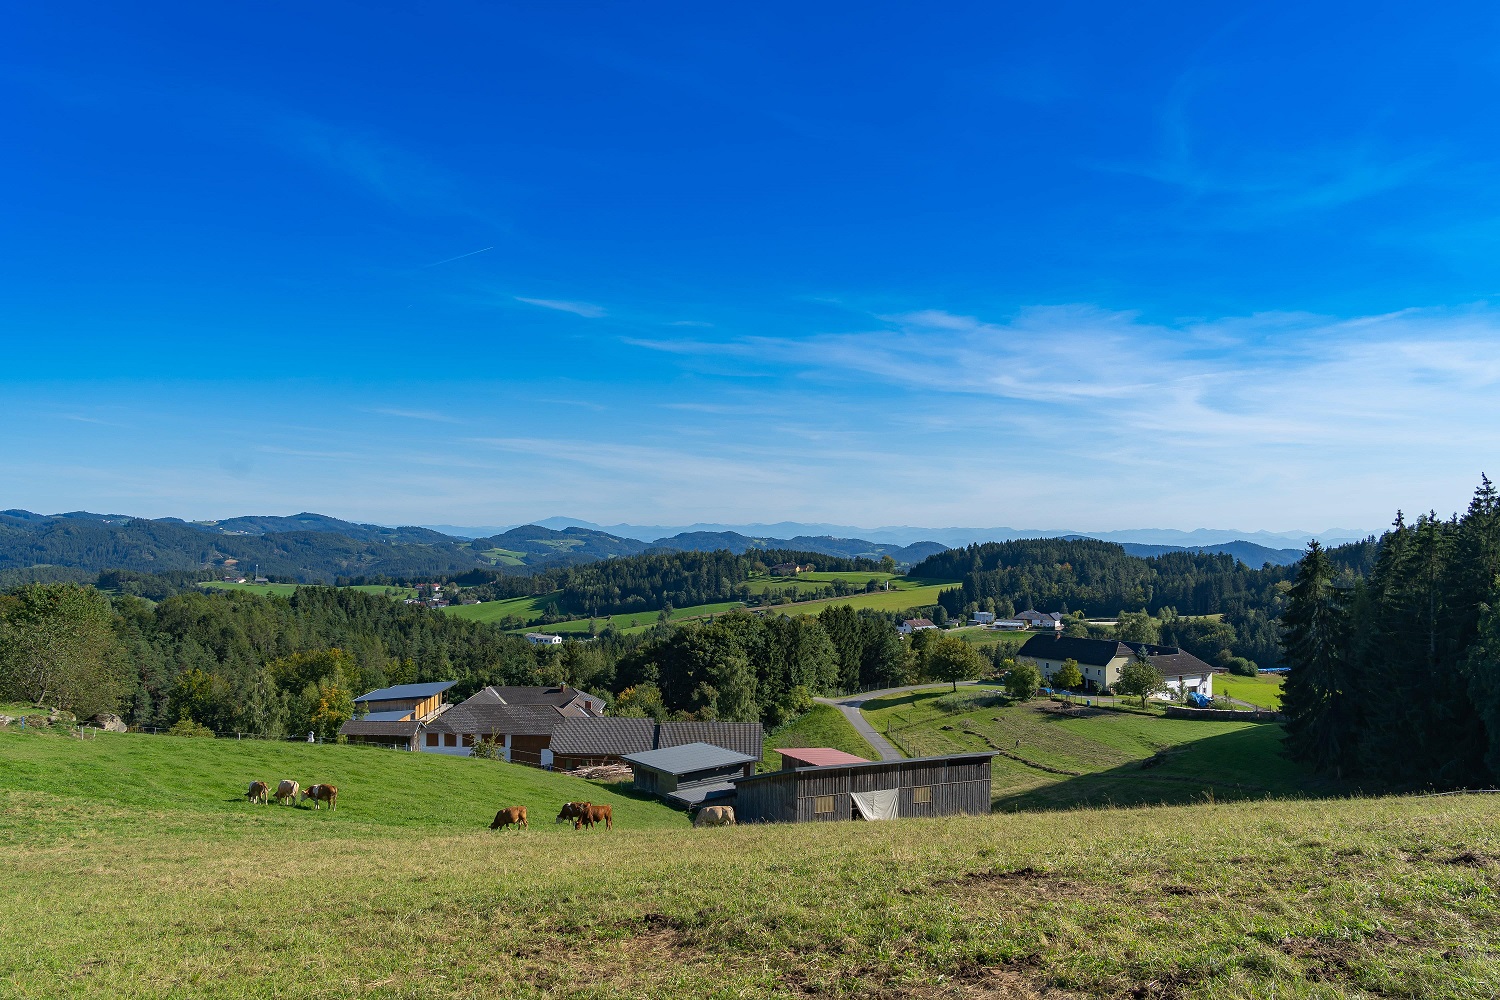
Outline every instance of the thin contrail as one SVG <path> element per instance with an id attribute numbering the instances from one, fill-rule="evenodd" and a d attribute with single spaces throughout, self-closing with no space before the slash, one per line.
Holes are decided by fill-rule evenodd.
<path id="1" fill-rule="evenodd" d="M 494 248 L 490 246 L 481 249 L 429 264 L 422 267 L 425 269 L 447 263 L 485 252 Z"/>

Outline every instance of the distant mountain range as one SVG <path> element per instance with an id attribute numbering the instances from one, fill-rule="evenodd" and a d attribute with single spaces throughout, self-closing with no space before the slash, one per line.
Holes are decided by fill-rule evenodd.
<path id="1" fill-rule="evenodd" d="M 108 568 L 160 573 L 174 571 L 252 574 L 302 582 L 331 582 L 340 577 L 427 578 L 449 576 L 484 567 L 519 573 L 655 551 L 745 551 L 777 549 L 878 560 L 887 555 L 903 568 L 954 545 L 943 540 L 884 541 L 831 533 L 792 532 L 780 533 L 698 529 L 644 539 L 580 524 L 521 525 L 479 536 L 456 535 L 432 526 L 395 527 L 351 522 L 311 512 L 287 516 L 244 516 L 215 521 L 190 522 L 175 518 L 147 519 L 82 511 L 45 515 L 23 510 L 0 511 L 0 568 L 8 577 L 36 566 L 97 572 Z M 1300 548 L 1272 547 L 1242 538 L 1206 543 L 1201 532 L 1177 532 L 1195 544 L 1122 542 L 1129 555 L 1151 556 L 1182 549 L 1229 553 L 1249 565 L 1288 564 L 1300 558 Z M 823 527 L 784 522 L 778 528 Z M 946 529 L 950 539 L 967 529 Z M 1011 537 L 1038 537 L 1015 532 Z"/>
<path id="2" fill-rule="evenodd" d="M 1109 531 L 1080 531 L 1076 529 L 1043 529 L 885 526 L 869 528 L 823 523 L 781 522 L 770 524 L 727 524 L 703 523 L 681 526 L 616 524 L 602 525 L 570 517 L 550 517 L 532 523 L 554 529 L 577 527 L 645 541 L 689 533 L 732 533 L 752 537 L 819 537 L 858 538 L 875 543 L 904 546 L 920 541 L 932 541 L 952 548 L 980 542 L 1046 537 L 1088 537 L 1112 542 L 1197 549 L 1237 542 L 1250 542 L 1272 550 L 1301 549 L 1313 538 L 1330 545 L 1359 540 L 1380 532 L 1334 527 L 1319 532 L 1301 531 L 1280 532 L 1201 528 L 1191 530 L 1146 528 Z M 433 530 L 460 537 L 481 537 L 502 533 L 512 526 L 466 527 L 450 525 L 426 525 Z"/>

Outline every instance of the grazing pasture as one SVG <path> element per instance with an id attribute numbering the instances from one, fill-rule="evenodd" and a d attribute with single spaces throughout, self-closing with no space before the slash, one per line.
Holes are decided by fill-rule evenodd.
<path id="1" fill-rule="evenodd" d="M 1280 710 L 1283 675 L 1263 674 L 1251 677 L 1228 674 L 1216 674 L 1213 679 L 1214 692 L 1218 696 L 1224 696 L 1233 698 L 1268 709 Z"/>
<path id="2" fill-rule="evenodd" d="M 872 724 L 911 757 L 997 748 L 1005 755 L 994 759 L 992 776 L 996 808 L 1005 810 L 1059 808 L 1087 805 L 1186 802 L 1212 797 L 1217 799 L 1330 794 L 1351 791 L 1288 760 L 1281 753 L 1282 728 L 1275 724 L 1168 719 L 1156 712 L 1094 710 L 1075 717 L 1047 713 L 1042 701 L 1012 705 L 995 686 L 964 687 L 955 696 L 945 688 L 931 688 L 866 702 L 863 709 Z"/>
<path id="3" fill-rule="evenodd" d="M 616 829 L 591 835 L 551 822 L 503 834 L 486 829 L 506 793 L 597 787 L 486 762 L 317 746 L 273 761 L 234 741 L 172 741 L 123 736 L 89 742 L 0 734 L 0 778 L 0 993 L 15 997 L 206 998 L 608 998 L 965 997 L 1340 998 L 1394 996 L 1456 1000 L 1500 994 L 1500 796 L 1242 802 L 854 823 L 689 828 L 685 817 L 648 802 L 615 799 Z M 341 780 L 338 813 L 266 809 L 231 800 L 249 772 L 277 764 Z M 178 788 L 166 763 L 178 748 L 190 753 Z M 330 751 L 383 761 L 356 766 Z"/>

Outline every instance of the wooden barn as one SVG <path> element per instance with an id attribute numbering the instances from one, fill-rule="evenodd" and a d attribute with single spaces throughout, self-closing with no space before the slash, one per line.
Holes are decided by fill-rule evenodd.
<path id="1" fill-rule="evenodd" d="M 623 759 L 632 769 L 635 788 L 658 795 L 670 803 L 691 809 L 718 793 L 729 794 L 734 779 L 752 774 L 759 758 L 706 743 L 697 742 L 627 755 Z"/>
<path id="2" fill-rule="evenodd" d="M 826 766 L 796 767 L 736 780 L 734 802 L 738 822 L 804 822 L 848 820 L 858 818 L 869 820 L 964 814 L 989 814 L 991 807 L 991 766 L 992 752 L 936 757 L 837 764 Z"/>

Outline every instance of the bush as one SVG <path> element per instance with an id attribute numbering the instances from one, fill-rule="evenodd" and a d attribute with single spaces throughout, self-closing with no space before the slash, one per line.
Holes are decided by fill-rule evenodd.
<path id="1" fill-rule="evenodd" d="M 1253 661 L 1241 656 L 1221 657 L 1221 663 L 1234 675 L 1254 677 L 1258 675 L 1258 665 Z"/>
<path id="2" fill-rule="evenodd" d="M 475 742 L 471 750 L 470 757 L 494 760 L 505 760 L 505 755 L 503 737 L 492 736 L 490 737 L 482 737 Z"/>
<path id="3" fill-rule="evenodd" d="M 169 735 L 197 738 L 215 738 L 214 732 L 207 727 L 196 722 L 189 717 L 185 717 L 176 722 L 168 731 Z"/>

